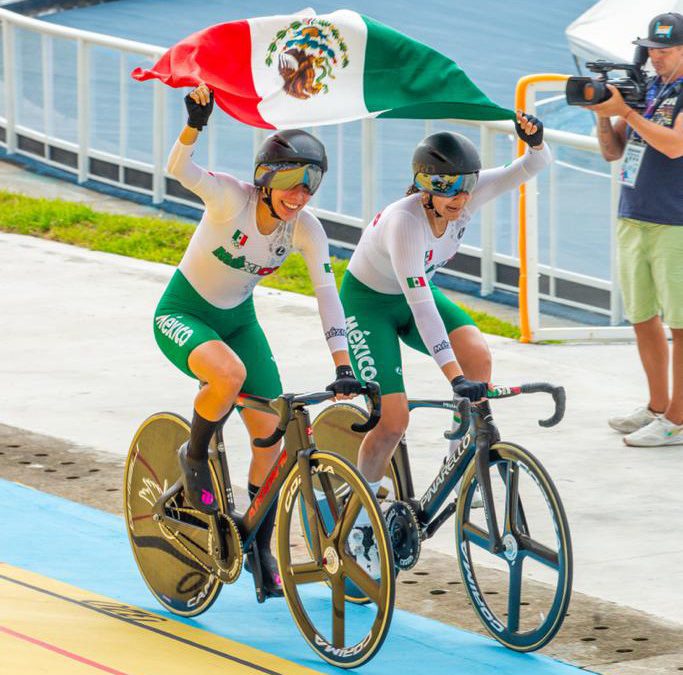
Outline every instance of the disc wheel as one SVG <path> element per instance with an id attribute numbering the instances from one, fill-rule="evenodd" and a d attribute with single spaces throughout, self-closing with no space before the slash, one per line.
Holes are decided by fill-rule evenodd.
<path id="1" fill-rule="evenodd" d="M 277 549 L 284 594 L 293 617 L 304 638 L 321 658 L 338 667 L 351 668 L 359 666 L 371 659 L 378 651 L 387 635 L 393 611 L 395 592 L 394 562 L 385 523 L 376 500 L 362 477 L 348 461 L 332 453 L 317 451 L 312 454 L 310 462 L 313 494 L 307 494 L 298 465 L 289 474 L 281 490 L 277 518 Z M 350 551 L 349 536 L 363 507 L 368 515 L 376 547 L 376 565 L 373 576 L 357 563 Z M 369 600 L 365 606 L 345 601 L 346 580 L 352 581 Z M 301 546 L 302 530 L 297 505 L 302 497 L 305 501 L 309 532 L 313 533 L 307 546 Z M 322 506 L 328 511 L 329 519 L 321 516 Z M 316 560 L 315 544 L 319 544 L 320 557 Z M 316 495 L 324 494 L 321 503 Z"/>
<path id="2" fill-rule="evenodd" d="M 352 424 L 364 424 L 368 418 L 368 413 L 360 407 L 350 403 L 340 402 L 326 408 L 313 420 L 312 427 L 316 445 L 319 450 L 332 452 L 346 459 L 354 466 L 358 466 L 358 452 L 365 434 L 352 430 Z M 392 502 L 399 499 L 399 484 L 392 461 L 383 479 L 377 497 L 381 505 L 385 501 Z M 344 587 L 347 601 L 360 604 L 369 603 L 369 598 L 354 584 L 348 579 Z M 305 541 L 310 553 L 309 535 L 303 499 L 299 499 L 299 515 L 304 533 Z M 331 517 L 322 507 L 321 512 L 322 517 L 328 519 Z"/>
<path id="3" fill-rule="evenodd" d="M 508 443 L 497 443 L 492 448 L 488 469 L 499 533 L 504 548 L 498 553 L 489 553 L 489 532 L 484 509 L 471 507 L 478 484 L 474 462 L 470 463 L 462 479 L 456 518 L 456 541 L 459 563 L 464 585 L 475 611 L 490 634 L 507 647 L 522 652 L 537 650 L 549 642 L 561 627 L 570 601 L 572 580 L 572 550 L 568 522 L 558 493 L 547 472 L 536 458 L 521 447 Z"/>
<path id="4" fill-rule="evenodd" d="M 189 424 L 183 417 L 170 413 L 157 413 L 144 421 L 133 438 L 125 465 L 124 510 L 128 535 L 137 565 L 146 584 L 159 603 L 173 613 L 188 617 L 197 615 L 208 609 L 218 596 L 222 583 L 206 562 L 212 544 L 206 517 L 185 505 L 181 489 L 165 503 L 165 514 L 177 520 L 197 526 L 194 534 L 190 535 L 154 518 L 153 508 L 160 496 L 175 484 L 180 477 L 177 450 L 189 437 Z M 222 489 L 218 491 L 220 509 L 224 511 Z M 210 465 L 216 479 L 215 465 L 211 461 Z"/>

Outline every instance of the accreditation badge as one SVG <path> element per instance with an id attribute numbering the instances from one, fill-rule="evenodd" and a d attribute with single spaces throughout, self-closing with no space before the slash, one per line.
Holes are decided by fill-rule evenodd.
<path id="1" fill-rule="evenodd" d="M 623 185 L 631 188 L 635 187 L 638 175 L 646 148 L 646 144 L 633 141 L 629 141 L 626 146 L 620 170 L 619 178 L 619 182 Z"/>

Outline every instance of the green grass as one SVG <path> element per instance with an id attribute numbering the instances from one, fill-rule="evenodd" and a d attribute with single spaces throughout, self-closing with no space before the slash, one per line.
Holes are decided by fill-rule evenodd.
<path id="1" fill-rule="evenodd" d="M 54 199 L 36 199 L 0 190 L 0 231 L 34 236 L 79 246 L 85 248 L 174 265 L 178 264 L 194 230 L 195 225 L 154 217 L 140 217 L 97 212 L 83 204 Z M 297 254 L 289 256 L 277 273 L 263 279 L 261 285 L 313 296 L 313 290 L 303 258 Z M 476 311 L 465 305 L 461 305 L 473 318 L 483 332 L 517 339 L 521 335 L 517 326 L 482 312 Z M 347 260 L 332 258 L 332 265 L 338 286 L 348 264 Z"/>

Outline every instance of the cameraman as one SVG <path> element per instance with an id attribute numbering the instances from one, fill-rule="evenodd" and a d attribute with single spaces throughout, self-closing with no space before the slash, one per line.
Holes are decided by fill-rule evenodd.
<path id="1" fill-rule="evenodd" d="M 641 361 L 647 378 L 650 398 L 648 404 L 627 415 L 611 418 L 608 423 L 616 430 L 625 433 L 624 443 L 635 446 L 657 446 L 683 444 L 683 115 L 679 115 L 683 102 L 683 14 L 667 13 L 656 16 L 649 25 L 648 38 L 636 40 L 634 44 L 646 46 L 656 74 L 648 84 L 645 109 L 642 114 L 627 105 L 616 87 L 608 85 L 612 95 L 606 102 L 588 107 L 598 114 L 598 138 L 603 157 L 609 162 L 623 158 L 617 234 L 620 278 L 626 313 L 634 328 Z M 673 340 L 673 390 L 669 398 L 669 348 L 660 313 L 671 329 Z M 610 117 L 620 117 L 613 126 Z"/>

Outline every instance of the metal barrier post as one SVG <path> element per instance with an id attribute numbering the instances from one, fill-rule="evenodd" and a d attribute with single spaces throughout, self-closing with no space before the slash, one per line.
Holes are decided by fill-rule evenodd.
<path id="1" fill-rule="evenodd" d="M 549 219 L 549 262 L 550 266 L 549 289 L 549 294 L 553 299 L 556 294 L 557 245 L 558 241 L 557 225 L 558 221 L 557 212 L 557 165 L 554 161 L 549 168 L 549 204 L 550 208 Z"/>
<path id="2" fill-rule="evenodd" d="M 89 82 L 90 68 L 89 45 L 82 37 L 77 40 L 77 77 L 78 125 L 78 182 L 83 183 L 87 180 L 89 171 L 88 160 L 89 134 L 90 125 L 89 96 L 90 91 Z"/>
<path id="3" fill-rule="evenodd" d="M 616 233 L 619 196 L 621 187 L 618 180 L 620 166 L 620 162 L 611 162 L 610 196 L 610 276 L 611 280 L 610 301 L 610 325 L 615 326 L 619 325 L 623 318 L 623 300 L 621 295 L 618 272 L 617 257 L 617 238 Z"/>
<path id="4" fill-rule="evenodd" d="M 481 281 L 481 295 L 485 296 L 493 294 L 495 280 L 495 265 L 494 261 L 495 241 L 495 201 L 489 201 L 482 207 L 481 226 L 481 267 L 480 271 Z M 483 124 L 481 128 L 480 145 L 480 152 L 483 167 L 490 167 L 494 165 L 495 159 L 495 139 L 493 130 Z"/>
<path id="5" fill-rule="evenodd" d="M 54 118 L 53 65 L 54 60 L 53 55 L 53 47 L 52 38 L 47 35 L 41 35 L 42 84 L 43 88 L 43 130 L 46 137 L 47 144 L 49 144 L 49 139 L 53 136 L 54 130 L 53 122 Z"/>
<path id="6" fill-rule="evenodd" d="M 4 73 L 5 97 L 6 139 L 7 152 L 10 154 L 16 152 L 17 145 L 16 130 L 16 88 L 14 66 L 15 38 L 15 28 L 9 20 L 3 20 L 3 51 Z"/>
<path id="7" fill-rule="evenodd" d="M 361 169 L 362 183 L 362 218 L 364 227 L 370 222 L 374 216 L 374 209 L 376 186 L 376 156 L 375 149 L 376 147 L 375 120 L 370 118 L 366 118 L 362 120 L 362 145 L 361 149 L 362 163 Z"/>
<path id="8" fill-rule="evenodd" d="M 165 154 L 164 150 L 165 126 L 165 90 L 163 85 L 160 80 L 154 80 L 153 105 L 153 189 L 152 200 L 155 205 L 163 202 L 165 191 Z"/>
<path id="9" fill-rule="evenodd" d="M 128 141 L 128 85 L 129 75 L 127 65 L 125 52 L 121 52 L 119 56 L 119 155 L 120 159 L 119 164 L 119 182 L 125 184 L 125 174 L 124 163 L 126 156 Z"/>
<path id="10" fill-rule="evenodd" d="M 538 250 L 538 209 L 537 180 L 533 179 L 520 185 L 519 214 L 519 255 L 520 263 L 519 286 L 519 312 L 521 336 L 519 341 L 526 343 L 533 341 L 539 326 Z M 538 85 L 550 85 L 566 81 L 569 76 L 560 74 L 536 74 L 523 77 L 517 83 L 515 95 L 515 107 L 533 114 L 535 110 L 535 92 Z M 520 157 L 526 150 L 524 142 L 517 140 L 517 153 Z"/>

